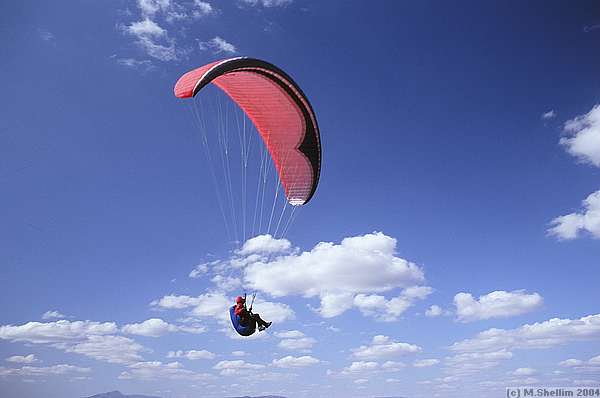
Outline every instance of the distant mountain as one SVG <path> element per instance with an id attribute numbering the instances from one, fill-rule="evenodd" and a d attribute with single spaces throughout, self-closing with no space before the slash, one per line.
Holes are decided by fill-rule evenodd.
<path id="1" fill-rule="evenodd" d="M 265 396 L 249 396 L 231 397 L 232 398 L 287 398 L 283 396 L 271 395 L 267 395 Z"/>
<path id="2" fill-rule="evenodd" d="M 287 398 L 283 396 L 271 395 L 267 395 L 265 396 L 249 396 L 231 397 L 232 398 Z"/>
<path id="3" fill-rule="evenodd" d="M 108 392 L 95 395 L 86 398 L 159 398 L 161 397 L 142 395 L 136 395 L 138 394 L 130 395 L 125 395 L 118 391 L 111 391 L 113 392 Z"/>

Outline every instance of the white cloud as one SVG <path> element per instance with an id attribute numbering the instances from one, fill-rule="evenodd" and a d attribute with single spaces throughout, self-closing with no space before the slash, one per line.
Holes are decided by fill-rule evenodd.
<path id="1" fill-rule="evenodd" d="M 276 337 L 284 339 L 288 339 L 299 338 L 305 337 L 305 334 L 297 330 L 289 330 L 291 331 L 286 331 L 276 332 L 274 333 Z"/>
<path id="2" fill-rule="evenodd" d="M 504 349 L 543 349 L 557 346 L 576 341 L 600 340 L 600 314 L 584 316 L 579 319 L 563 319 L 555 318 L 539 323 L 527 324 L 515 329 L 502 329 L 494 328 L 478 333 L 474 338 L 461 341 L 453 344 L 449 349 L 459 352 L 487 352 Z"/>
<path id="3" fill-rule="evenodd" d="M 468 322 L 493 318 L 499 318 L 520 315 L 534 310 L 538 308 L 542 305 L 543 301 L 542 297 L 537 293 L 529 294 L 521 290 L 511 292 L 503 291 L 495 291 L 488 294 L 480 296 L 476 301 L 470 293 L 458 293 L 454 298 L 458 320 L 462 322 Z"/>
<path id="4" fill-rule="evenodd" d="M 21 356 L 17 355 L 6 358 L 6 361 L 10 362 L 17 363 L 29 364 L 38 362 L 40 361 L 36 358 L 34 354 L 27 354 L 29 355 Z"/>
<path id="5" fill-rule="evenodd" d="M 412 300 L 420 297 L 417 293 L 423 294 L 427 288 L 415 286 L 424 281 L 423 272 L 417 265 L 395 256 L 396 240 L 378 232 L 375 233 L 346 238 L 339 244 L 320 242 L 311 251 L 280 256 L 270 261 L 260 259 L 248 265 L 244 271 L 245 281 L 251 288 L 265 292 L 277 297 L 291 295 L 301 295 L 305 297 L 320 297 L 322 307 L 317 310 L 323 317 L 337 316 L 354 306 L 354 295 L 359 294 L 369 294 L 385 292 L 397 288 L 417 288 L 417 290 L 407 290 L 395 301 L 404 306 L 406 299 Z M 373 307 L 368 307 L 369 297 L 361 296 L 357 302 L 362 305 L 363 310 L 370 311 Z M 385 309 L 376 314 L 386 314 Z"/>
<path id="6" fill-rule="evenodd" d="M 398 371 L 406 366 L 407 365 L 402 362 L 394 361 L 386 361 L 381 365 L 381 369 L 384 371 L 394 372 Z"/>
<path id="7" fill-rule="evenodd" d="M 135 43 L 150 57 L 163 61 L 171 61 L 178 60 L 187 56 L 192 49 L 184 48 L 178 45 L 176 38 L 185 36 L 187 27 L 195 20 L 217 13 L 212 4 L 206 1 L 197 0 L 182 2 L 167 0 L 137 0 L 137 5 L 139 9 L 139 20 L 125 25 L 121 22 L 117 25 L 121 31 L 135 38 Z M 133 67 L 143 67 L 150 69 L 146 61 L 137 61 L 133 58 L 121 58 L 118 62 L 124 66 Z M 171 33 L 164 28 L 164 23 L 170 24 Z"/>
<path id="8" fill-rule="evenodd" d="M 167 356 L 169 358 L 186 358 L 190 360 L 210 359 L 214 359 L 217 355 L 207 350 L 193 350 L 185 351 L 179 350 L 177 351 L 170 351 Z"/>
<path id="9" fill-rule="evenodd" d="M 211 4 L 207 2 L 199 0 L 194 0 L 194 4 L 195 8 L 194 11 L 196 16 L 201 16 L 208 15 L 214 12 L 214 10 Z"/>
<path id="10" fill-rule="evenodd" d="M 193 4 L 188 4 L 184 5 L 176 3 L 172 3 L 168 10 L 167 9 L 165 18 L 169 23 L 178 22 L 190 22 L 216 13 L 216 11 L 212 5 L 206 1 L 194 0 Z"/>
<path id="11" fill-rule="evenodd" d="M 403 290 L 400 295 L 389 300 L 383 296 L 374 294 L 372 295 L 359 294 L 355 296 L 353 302 L 354 306 L 360 310 L 364 315 L 373 317 L 377 320 L 387 322 L 396 321 L 400 315 L 413 305 L 414 300 L 426 298 L 434 289 L 426 286 L 410 287 Z"/>
<path id="12" fill-rule="evenodd" d="M 599 355 L 590 359 L 588 362 L 591 365 L 600 365 L 600 355 Z"/>
<path id="13" fill-rule="evenodd" d="M 161 11 L 165 11 L 169 8 L 171 4 L 170 0 L 137 0 L 138 6 L 141 12 L 144 17 L 153 17 L 157 12 Z"/>
<path id="14" fill-rule="evenodd" d="M 241 2 L 252 6 L 257 6 L 257 5 L 265 7 L 270 7 L 285 6 L 292 3 L 294 1 L 292 0 L 241 0 Z"/>
<path id="15" fill-rule="evenodd" d="M 67 316 L 59 312 L 60 311 L 47 311 L 42 315 L 42 319 L 44 320 L 55 319 L 62 319 L 67 318 Z"/>
<path id="16" fill-rule="evenodd" d="M 195 266 L 193 270 L 189 273 L 189 277 L 192 278 L 199 278 L 201 277 L 209 271 L 209 265 L 213 263 L 203 263 Z"/>
<path id="17" fill-rule="evenodd" d="M 161 27 L 155 22 L 149 19 L 145 19 L 141 21 L 134 22 L 126 28 L 129 33 L 133 35 L 138 37 L 157 38 L 165 37 L 167 35 L 167 31 Z"/>
<path id="18" fill-rule="evenodd" d="M 574 367 L 583 365 L 585 363 L 581 360 L 575 359 L 566 359 L 568 360 L 561 361 L 559 364 L 559 366 L 566 367 Z"/>
<path id="19" fill-rule="evenodd" d="M 221 361 L 214 366 L 212 369 L 219 370 L 221 375 L 226 376 L 241 374 L 247 373 L 265 368 L 265 366 L 260 364 L 255 364 L 246 362 L 242 360 L 225 360 Z"/>
<path id="20" fill-rule="evenodd" d="M 167 295 L 158 300 L 152 301 L 149 305 L 166 309 L 182 309 L 194 306 L 199 304 L 202 296 L 198 297 Z"/>
<path id="21" fill-rule="evenodd" d="M 301 356 L 299 357 L 287 356 L 282 358 L 273 360 L 272 363 L 273 366 L 283 368 L 293 368 L 306 367 L 318 364 L 321 361 L 311 356 Z"/>
<path id="22" fill-rule="evenodd" d="M 381 364 L 377 362 L 371 361 L 353 361 L 350 366 L 343 368 L 339 374 L 343 376 L 351 376 L 355 377 L 359 375 L 363 376 L 367 374 L 386 372 L 397 372 L 401 370 L 407 366 L 403 362 L 393 361 L 387 361 Z M 330 374 L 334 374 L 334 372 L 330 372 Z"/>
<path id="23" fill-rule="evenodd" d="M 185 369 L 179 362 L 163 363 L 159 361 L 151 361 L 149 362 L 139 362 L 129 365 L 129 369 L 121 374 L 118 379 L 131 379 L 135 378 L 145 380 L 167 379 L 174 380 L 205 381 L 215 377 L 206 373 L 200 373 Z"/>
<path id="24" fill-rule="evenodd" d="M 38 322 L 31 322 L 18 326 L 8 325 L 0 326 L 0 339 L 15 341 L 23 341 L 37 344 L 50 343 L 54 343 L 84 339 L 91 335 L 103 335 L 116 333 L 118 329 L 115 323 L 111 322 L 102 323 L 90 321 L 74 321 L 60 320 L 55 322 L 42 323 Z"/>
<path id="25" fill-rule="evenodd" d="M 591 111 L 584 115 L 580 115 L 573 119 L 567 121 L 564 126 L 564 131 L 571 136 L 561 138 L 560 144 L 564 146 L 569 154 L 573 155 L 582 162 L 589 163 L 600 168 L 600 104 L 593 107 Z"/>
<path id="26" fill-rule="evenodd" d="M 168 333 L 181 332 L 196 334 L 202 333 L 206 331 L 204 327 L 196 322 L 193 322 L 187 326 L 185 325 L 178 325 L 170 324 L 158 318 L 152 318 L 141 323 L 129 324 L 122 327 L 121 331 L 127 334 L 131 334 L 149 337 L 159 337 Z"/>
<path id="27" fill-rule="evenodd" d="M 204 50 L 209 49 L 213 51 L 214 54 L 224 53 L 228 53 L 233 54 L 237 52 L 235 45 L 226 41 L 226 40 L 218 36 L 217 36 L 207 41 L 199 43 L 199 49 Z M 270 236 L 271 235 L 265 235 Z M 241 249 L 244 250 L 244 248 Z"/>
<path id="28" fill-rule="evenodd" d="M 352 362 L 350 366 L 343 369 L 341 374 L 345 375 L 352 374 L 370 372 L 379 369 L 379 365 L 377 362 L 369 361 L 356 361 Z"/>
<path id="29" fill-rule="evenodd" d="M 220 291 L 228 292 L 239 289 L 243 285 L 240 279 L 236 277 L 230 277 L 219 275 L 215 275 L 211 280 L 216 286 Z"/>
<path id="30" fill-rule="evenodd" d="M 170 61 L 178 59 L 178 54 L 175 47 L 175 41 L 169 37 L 166 30 L 150 19 L 144 19 L 144 20 L 133 23 L 125 28 L 127 33 L 134 36 L 139 47 L 143 49 L 147 55 L 162 61 Z"/>
<path id="31" fill-rule="evenodd" d="M 286 239 L 275 239 L 269 233 L 264 235 L 260 235 L 247 240 L 243 245 L 241 249 L 237 251 L 237 254 L 244 256 L 257 253 L 262 254 L 270 254 L 286 252 L 291 249 L 291 242 Z"/>
<path id="32" fill-rule="evenodd" d="M 548 233 L 560 239 L 570 240 L 578 237 L 581 231 L 587 232 L 595 238 L 600 239 L 600 190 L 589 195 L 583 202 L 584 211 L 569 214 L 555 218 L 551 223 L 552 227 L 548 229 Z"/>
<path id="33" fill-rule="evenodd" d="M 131 334 L 149 337 L 159 337 L 166 334 L 172 332 L 176 332 L 180 329 L 176 326 L 168 323 L 158 318 L 153 318 L 145 321 L 141 323 L 129 324 L 122 327 L 122 332 L 127 334 Z"/>
<path id="34" fill-rule="evenodd" d="M 10 368 L 0 367 L 0 376 L 44 376 L 57 375 L 78 374 L 91 372 L 91 369 L 64 364 L 60 364 L 47 367 L 42 367 L 24 366 L 20 368 Z"/>
<path id="35" fill-rule="evenodd" d="M 531 376 L 537 374 L 537 371 L 532 368 L 525 367 L 521 368 L 518 368 L 508 374 L 515 376 Z"/>
<path id="36" fill-rule="evenodd" d="M 483 370 L 491 368 L 499 365 L 501 361 L 511 359 L 513 356 L 512 352 L 502 349 L 501 350 L 489 352 L 468 352 L 462 353 L 446 358 L 445 363 L 447 367 L 446 371 L 454 377 L 458 375 L 468 375 L 480 373 Z"/>
<path id="37" fill-rule="evenodd" d="M 440 362 L 438 359 L 421 359 L 423 360 L 418 360 L 414 361 L 413 366 L 418 368 L 434 366 Z"/>
<path id="38" fill-rule="evenodd" d="M 301 337 L 303 338 L 285 339 L 281 340 L 278 344 L 278 348 L 279 347 L 286 350 L 299 351 L 309 351 L 316 344 L 316 340 L 312 338 L 308 337 Z"/>
<path id="39" fill-rule="evenodd" d="M 364 345 L 352 350 L 352 356 L 358 359 L 367 360 L 378 360 L 382 359 L 393 358 L 404 355 L 421 351 L 421 347 L 419 346 L 401 342 L 393 342 L 388 336 L 378 335 L 373 337 L 372 341 L 370 345 Z"/>
<path id="40" fill-rule="evenodd" d="M 432 305 L 426 310 L 425 315 L 428 317 L 436 317 L 442 315 L 442 311 L 443 312 L 441 307 L 437 305 Z"/>
<path id="41" fill-rule="evenodd" d="M 237 357 L 242 357 L 246 355 L 246 352 L 238 350 L 239 351 L 232 351 L 231 355 Z"/>
<path id="42" fill-rule="evenodd" d="M 119 331 L 115 323 L 110 322 L 102 323 L 90 321 L 74 321 L 61 320 L 47 323 L 31 322 L 17 326 L 9 325 L 0 327 L 0 339 L 16 342 L 26 342 L 36 344 L 48 344 L 55 348 L 68 352 L 78 353 L 99 360 L 114 363 L 128 363 L 141 360 L 140 353 L 146 349 L 129 338 L 113 335 Z"/>
<path id="43" fill-rule="evenodd" d="M 127 337 L 110 335 L 102 335 L 100 336 L 89 336 L 85 341 L 70 345 L 66 345 L 62 347 L 66 352 L 72 352 L 87 356 L 94 359 L 111 363 L 128 364 L 142 360 L 141 353 L 148 350 L 133 340 Z"/>
<path id="44" fill-rule="evenodd" d="M 553 110 L 549 110 L 541 115 L 541 119 L 544 120 L 548 120 L 552 119 L 556 117 L 556 112 Z"/>

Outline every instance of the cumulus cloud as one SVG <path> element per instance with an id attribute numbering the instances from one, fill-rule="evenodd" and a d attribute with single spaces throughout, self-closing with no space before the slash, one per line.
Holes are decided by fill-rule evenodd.
<path id="1" fill-rule="evenodd" d="M 526 324 L 516 329 L 503 329 L 493 328 L 479 333 L 473 338 L 454 343 L 449 349 L 459 352 L 488 352 L 505 349 L 543 349 L 558 346 L 577 341 L 583 341 L 600 340 L 600 314 L 586 316 L 578 319 L 564 319 L 554 318 L 540 323 Z"/>
<path id="2" fill-rule="evenodd" d="M 441 307 L 437 305 L 432 305 L 426 310 L 425 315 L 428 317 L 436 317 L 442 315 L 442 311 L 443 312 Z"/>
<path id="3" fill-rule="evenodd" d="M 590 359 L 588 362 L 591 365 L 600 365 L 600 355 L 599 355 Z"/>
<path id="4" fill-rule="evenodd" d="M 91 372 L 91 369 L 64 364 L 59 364 L 47 367 L 42 367 L 24 366 L 20 368 L 10 368 L 0 367 L 0 376 L 44 376 L 57 375 L 78 374 Z"/>
<path id="5" fill-rule="evenodd" d="M 217 363 L 212 369 L 219 370 L 221 375 L 226 376 L 241 374 L 243 374 L 258 370 L 265 368 L 265 365 L 249 363 L 245 361 L 241 360 L 225 360 Z"/>
<path id="6" fill-rule="evenodd" d="M 189 277 L 192 278 L 196 279 L 201 277 L 209 271 L 209 264 L 211 263 L 203 263 L 195 266 L 193 270 L 189 273 Z"/>
<path id="7" fill-rule="evenodd" d="M 535 369 L 526 367 L 522 367 L 524 368 L 518 368 L 511 372 L 509 374 L 513 376 L 531 376 L 536 374 L 537 372 Z"/>
<path id="8" fill-rule="evenodd" d="M 179 350 L 177 351 L 169 351 L 167 355 L 168 358 L 186 358 L 190 360 L 194 360 L 207 359 L 207 360 L 214 359 L 217 355 L 207 350 L 193 350 L 185 351 Z"/>
<path id="9" fill-rule="evenodd" d="M 352 376 L 363 375 L 371 373 L 392 372 L 396 372 L 400 370 L 406 366 L 404 363 L 396 361 L 387 361 L 381 364 L 377 362 L 373 361 L 354 361 L 348 367 L 344 367 L 339 374 L 343 376 Z M 331 374 L 335 374 L 333 371 Z"/>
<path id="10" fill-rule="evenodd" d="M 561 361 L 559 364 L 559 366 L 564 367 L 574 367 L 583 365 L 585 363 L 581 360 L 575 359 L 566 359 L 568 360 Z"/>
<path id="11" fill-rule="evenodd" d="M 67 316 L 55 310 L 50 310 L 52 311 L 47 311 L 42 315 L 42 319 L 44 320 L 55 319 L 62 319 L 67 318 Z"/>
<path id="12" fill-rule="evenodd" d="M 275 332 L 274 335 L 279 338 L 286 339 L 300 338 L 305 337 L 305 334 L 300 331 L 296 330 L 289 330 L 291 331 L 287 331 Z"/>
<path id="13" fill-rule="evenodd" d="M 113 335 L 119 331 L 115 323 L 110 322 L 102 323 L 90 321 L 74 321 L 61 320 L 47 323 L 31 322 L 16 326 L 10 325 L 0 326 L 0 339 L 8 340 L 14 342 L 25 342 L 35 344 L 46 344 L 61 350 L 81 354 L 99 360 L 114 363 L 128 363 L 142 359 L 140 353 L 146 350 L 140 345 L 129 338 Z"/>
<path id="14" fill-rule="evenodd" d="M 238 290 L 242 285 L 241 279 L 236 277 L 230 277 L 219 275 L 215 275 L 210 281 L 214 283 L 218 290 L 225 292 L 229 292 L 234 290 Z"/>
<path id="15" fill-rule="evenodd" d="M 549 110 L 541 115 L 541 119 L 544 120 L 548 120 L 552 119 L 556 117 L 556 112 L 553 110 Z"/>
<path id="16" fill-rule="evenodd" d="M 120 374 L 119 379 L 135 379 L 148 380 L 165 379 L 176 380 L 199 381 L 206 381 L 215 377 L 207 373 L 200 373 L 185 369 L 179 362 L 163 363 L 159 361 L 150 361 L 148 362 L 139 362 L 129 365 L 128 370 Z"/>
<path id="17" fill-rule="evenodd" d="M 373 337 L 370 345 L 363 345 L 357 348 L 351 350 L 354 358 L 365 360 L 378 360 L 392 358 L 412 353 L 416 353 L 421 351 L 421 347 L 406 343 L 392 341 L 389 336 L 378 335 Z"/>
<path id="18" fill-rule="evenodd" d="M 434 366 L 440 362 L 438 359 L 423 359 L 421 360 L 416 360 L 413 364 L 414 367 L 418 367 L 418 368 Z"/>
<path id="19" fill-rule="evenodd" d="M 287 356 L 282 358 L 273 360 L 272 363 L 273 366 L 281 368 L 298 368 L 311 366 L 320 363 L 320 360 L 311 356 L 301 356 L 299 357 Z"/>
<path id="20" fill-rule="evenodd" d="M 77 353 L 101 361 L 120 364 L 128 364 L 142 360 L 141 353 L 148 350 L 133 340 L 127 337 L 110 335 L 93 335 L 82 341 L 74 344 L 64 345 L 54 345 L 58 348 L 62 348 L 67 352 Z"/>
<path id="21" fill-rule="evenodd" d="M 155 22 L 149 19 L 143 19 L 145 20 L 135 22 L 127 27 L 127 31 L 131 34 L 138 37 L 159 38 L 166 36 L 167 31 L 161 27 Z"/>
<path id="22" fill-rule="evenodd" d="M 468 322 L 493 318 L 500 318 L 520 315 L 534 310 L 538 308 L 542 305 L 543 301 L 542 297 L 537 293 L 529 294 L 522 290 L 512 291 L 513 292 L 501 291 L 495 291 L 485 295 L 480 296 L 477 300 L 469 293 L 458 293 L 454 298 L 454 303 L 456 310 L 458 320 L 462 322 Z"/>
<path id="23" fill-rule="evenodd" d="M 241 249 L 236 252 L 240 255 L 245 256 L 256 253 L 263 254 L 269 254 L 287 252 L 291 247 L 291 242 L 286 239 L 275 239 L 269 234 L 264 235 L 260 235 L 247 240 L 243 245 Z"/>
<path id="24" fill-rule="evenodd" d="M 445 363 L 446 367 L 446 371 L 454 377 L 458 376 L 462 376 L 480 373 L 483 370 L 498 366 L 502 361 L 511 359 L 513 356 L 512 352 L 500 348 L 500 350 L 488 352 L 465 352 L 446 358 Z"/>
<path id="25" fill-rule="evenodd" d="M 278 344 L 278 348 L 279 347 L 286 350 L 297 351 L 309 351 L 316 344 L 316 340 L 312 338 L 308 337 L 301 337 L 303 338 L 285 339 L 281 340 Z"/>
<path id="26" fill-rule="evenodd" d="M 192 328 L 170 324 L 159 318 L 152 318 L 140 323 L 128 324 L 122 327 L 122 333 L 131 334 L 149 337 L 159 337 L 172 332 L 183 332 L 200 333 L 205 330 L 202 328 Z"/>
<path id="27" fill-rule="evenodd" d="M 207 41 L 198 43 L 201 50 L 205 50 L 210 49 L 215 54 L 226 53 L 233 54 L 237 52 L 235 45 L 218 36 L 217 36 Z"/>
<path id="28" fill-rule="evenodd" d="M 175 41 L 168 34 L 166 30 L 153 20 L 146 18 L 146 19 L 132 23 L 124 28 L 125 32 L 134 37 L 138 46 L 150 57 L 163 61 L 172 61 L 178 59 L 178 54 L 175 45 Z"/>
<path id="29" fill-rule="evenodd" d="M 551 223 L 551 228 L 548 229 L 548 233 L 560 239 L 571 240 L 579 237 L 580 232 L 586 232 L 595 238 L 600 239 L 600 190 L 588 196 L 583 202 L 584 209 L 579 212 L 572 213 L 555 218 Z"/>
<path id="30" fill-rule="evenodd" d="M 383 296 L 374 294 L 372 295 L 359 294 L 355 296 L 353 302 L 354 306 L 360 310 L 364 315 L 373 317 L 377 320 L 382 321 L 389 322 L 397 320 L 399 316 L 412 306 L 415 299 L 425 299 L 433 290 L 432 288 L 425 286 L 406 288 L 399 296 L 388 300 Z"/>
<path id="31" fill-rule="evenodd" d="M 356 361 L 352 362 L 350 366 L 343 369 L 342 373 L 359 373 L 371 371 L 375 370 L 379 368 L 379 364 L 377 362 L 369 361 Z"/>
<path id="32" fill-rule="evenodd" d="M 36 344 L 64 342 L 84 339 L 91 335 L 103 335 L 116 333 L 118 329 L 115 323 L 111 322 L 102 323 L 90 321 L 74 321 L 60 320 L 55 322 L 42 323 L 38 322 L 29 322 L 25 324 L 17 326 L 9 325 L 0 326 L 0 339 L 15 341 L 27 342 Z"/>
<path id="33" fill-rule="evenodd" d="M 396 240 L 379 232 L 346 238 L 339 244 L 321 242 L 310 251 L 279 256 L 271 260 L 259 259 L 247 265 L 244 270 L 244 280 L 251 288 L 265 292 L 277 297 L 292 295 L 301 295 L 305 297 L 319 297 L 322 305 L 317 311 L 324 317 L 337 316 L 358 304 L 363 311 L 377 317 L 396 317 L 406 308 L 407 302 L 426 296 L 430 292 L 429 288 L 418 287 L 424 280 L 423 272 L 417 265 L 395 256 Z M 390 303 L 372 295 L 392 290 L 396 288 L 406 288 L 404 292 Z M 370 304 L 377 300 L 383 304 L 383 309 L 376 309 Z M 356 294 L 363 294 L 358 299 L 354 302 Z"/>
<path id="34" fill-rule="evenodd" d="M 40 361 L 36 358 L 34 354 L 27 354 L 29 355 L 21 356 L 17 355 L 6 358 L 7 363 L 8 362 L 18 363 L 29 364 L 38 362 Z"/>
<path id="35" fill-rule="evenodd" d="M 143 17 L 152 17 L 158 12 L 167 10 L 171 4 L 170 0 L 137 0 L 138 6 L 141 12 Z"/>
<path id="36" fill-rule="evenodd" d="M 169 0 L 138 0 L 137 5 L 140 12 L 140 20 L 125 24 L 118 24 L 119 28 L 126 34 L 132 37 L 139 48 L 143 50 L 145 54 L 152 58 L 162 61 L 172 61 L 180 59 L 190 51 L 179 46 L 175 37 L 183 35 L 181 26 L 182 22 L 191 21 L 215 13 L 212 5 L 205 1 L 195 0 L 191 3 L 184 4 Z M 147 66 L 147 61 L 137 61 L 133 58 L 122 58 L 120 63 L 126 66 Z M 175 27 L 175 32 L 170 34 L 164 26 L 164 22 L 168 23 L 179 22 Z"/>
<path id="37" fill-rule="evenodd" d="M 600 104 L 593 107 L 591 111 L 586 114 L 578 116 L 573 119 L 567 121 L 564 126 L 564 131 L 569 135 L 560 139 L 560 144 L 566 148 L 567 152 L 582 162 L 591 164 L 600 168 Z"/>

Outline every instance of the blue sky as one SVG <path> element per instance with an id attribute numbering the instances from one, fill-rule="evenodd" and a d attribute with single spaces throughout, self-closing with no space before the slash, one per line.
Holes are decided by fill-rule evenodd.
<path id="1" fill-rule="evenodd" d="M 506 385 L 600 385 L 599 241 L 600 237 L 600 51 L 600 16 L 595 2 L 486 2 L 389 2 L 269 0 L 205 1 L 143 0 L 137 1 L 5 2 L 0 5 L 0 81 L 4 94 L 0 100 L 0 390 L 4 395 L 30 398 L 52 396 L 79 397 L 110 390 L 174 397 L 216 397 L 278 393 L 291 397 L 457 396 L 475 397 L 502 394 Z M 319 189 L 283 240 L 262 236 L 235 245 L 228 239 L 200 141 L 187 106 L 171 93 L 180 74 L 209 62 L 233 56 L 251 56 L 272 62 L 292 75 L 312 101 L 322 134 L 323 166 Z M 256 310 L 275 322 L 269 331 L 242 341 L 228 328 L 226 307 L 242 289 L 259 290 Z"/>

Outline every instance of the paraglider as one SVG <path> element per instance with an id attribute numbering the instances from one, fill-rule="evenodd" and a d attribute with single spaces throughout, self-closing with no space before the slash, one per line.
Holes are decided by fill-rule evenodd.
<path id="1" fill-rule="evenodd" d="M 253 58 L 239 57 L 214 62 L 185 73 L 177 82 L 174 89 L 175 96 L 179 98 L 192 98 L 209 83 L 213 83 L 228 95 L 245 113 L 253 123 L 263 140 L 276 167 L 288 201 L 293 207 L 305 204 L 313 197 L 319 181 L 321 165 L 321 148 L 319 130 L 315 114 L 307 98 L 297 84 L 283 71 L 270 63 Z"/>
<path id="2" fill-rule="evenodd" d="M 202 141 L 207 157 L 225 227 L 231 240 L 238 243 L 247 239 L 247 232 L 262 234 L 283 237 L 294 219 L 296 209 L 309 202 L 314 195 L 319 182 L 321 167 L 321 140 L 315 113 L 308 99 L 296 82 L 286 73 L 274 65 L 258 59 L 239 57 L 216 61 L 192 70 L 182 75 L 175 84 L 174 93 L 176 97 L 194 99 L 199 92 L 209 91 L 206 87 L 212 84 L 228 97 L 225 103 L 217 101 L 213 111 L 206 106 L 207 101 L 192 110 L 202 135 Z M 252 304 L 247 309 L 245 297 L 239 296 L 229 311 L 233 328 L 243 337 L 268 328 L 271 324 L 252 312 Z M 249 170 L 257 175 L 256 191 L 248 193 L 248 180 L 247 171 L 253 134 L 246 135 L 246 117 L 261 139 L 263 149 L 258 170 Z M 274 168 L 277 185 L 273 188 L 274 196 L 273 204 L 265 210 L 263 223 L 263 208 L 270 164 Z M 230 132 L 237 126 L 242 161 L 236 165 L 231 163 L 232 147 L 236 137 Z M 274 215 L 280 187 L 283 192 L 284 201 L 279 217 Z M 248 209 L 253 206 L 245 204 L 249 197 L 255 197 L 254 216 L 247 220 Z M 228 109 L 231 102 L 242 111 L 243 123 Z M 216 175 L 213 159 L 222 167 L 222 178 Z M 211 136 L 218 145 L 211 149 L 209 142 Z M 283 217 L 289 204 L 291 208 L 287 220 Z M 241 176 L 237 182 L 233 176 L 237 170 Z M 217 121 L 211 124 L 207 119 L 212 118 Z M 239 195 L 233 191 L 240 187 Z"/>
<path id="3" fill-rule="evenodd" d="M 263 331 L 271 326 L 272 322 L 268 322 L 262 319 L 260 315 L 252 312 L 252 308 L 255 296 L 254 294 L 249 308 L 246 307 L 246 294 L 243 298 L 241 295 L 236 298 L 236 304 L 230 308 L 230 315 L 233 326 L 237 333 L 246 337 L 252 335 L 256 330 L 257 324 L 259 331 Z"/>

